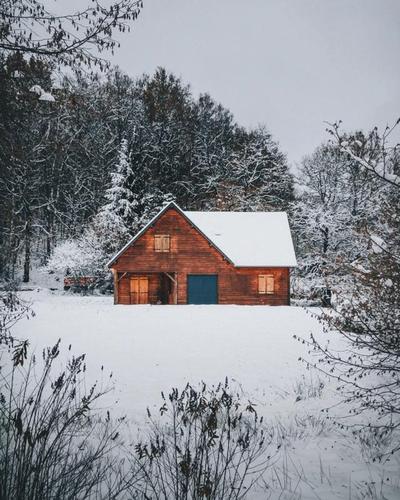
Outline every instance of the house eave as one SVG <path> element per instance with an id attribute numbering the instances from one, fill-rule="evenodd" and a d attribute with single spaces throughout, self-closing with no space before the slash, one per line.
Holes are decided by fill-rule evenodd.
<path id="1" fill-rule="evenodd" d="M 208 242 L 212 246 L 220 253 L 223 258 L 227 260 L 230 264 L 234 265 L 233 261 L 205 234 L 198 227 L 185 213 L 175 202 L 170 202 L 162 208 L 136 235 L 132 237 L 124 247 L 108 261 L 106 265 L 108 268 L 112 268 L 112 266 L 125 251 L 139 238 L 165 213 L 168 209 L 173 208 L 184 217 L 186 221 L 200 233 Z"/>
<path id="2" fill-rule="evenodd" d="M 250 264 L 252 265 L 240 264 L 241 265 L 234 264 L 235 269 L 236 268 L 294 268 L 298 267 L 298 264 L 289 264 L 286 263 L 282 264 L 276 264 L 272 265 L 268 264 Z"/>

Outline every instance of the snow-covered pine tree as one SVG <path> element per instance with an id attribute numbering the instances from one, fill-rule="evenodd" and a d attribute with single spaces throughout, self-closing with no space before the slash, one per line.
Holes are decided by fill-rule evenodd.
<path id="1" fill-rule="evenodd" d="M 140 201 L 140 214 L 138 217 L 138 222 L 137 229 L 141 228 L 149 222 L 159 211 L 163 206 L 170 202 L 175 200 L 175 197 L 170 193 L 164 193 L 156 187 L 155 189 L 148 192 L 144 194 Z"/>
<path id="2" fill-rule="evenodd" d="M 114 253 L 134 232 L 138 225 L 138 221 L 137 214 L 135 210 L 138 204 L 136 195 L 132 191 L 131 187 L 134 182 L 134 174 L 130 160 L 128 142 L 125 137 L 121 142 L 118 158 L 115 171 L 111 173 L 111 184 L 105 194 L 106 204 L 102 206 L 94 220 L 94 224 L 102 241 L 106 253 Z"/>

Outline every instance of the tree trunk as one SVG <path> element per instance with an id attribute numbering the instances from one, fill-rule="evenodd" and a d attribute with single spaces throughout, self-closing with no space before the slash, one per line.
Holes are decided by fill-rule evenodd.
<path id="1" fill-rule="evenodd" d="M 25 239 L 25 254 L 24 261 L 23 278 L 23 282 L 25 283 L 29 282 L 30 276 L 31 251 L 31 229 L 29 221 L 26 222 Z"/>
<path id="2" fill-rule="evenodd" d="M 323 254 L 325 255 L 327 253 L 329 245 L 329 232 L 328 228 L 324 227 L 322 230 L 323 236 Z"/>

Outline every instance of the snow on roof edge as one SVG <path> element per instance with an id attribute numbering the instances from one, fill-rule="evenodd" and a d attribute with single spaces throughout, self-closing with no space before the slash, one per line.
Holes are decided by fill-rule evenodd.
<path id="1" fill-rule="evenodd" d="M 230 257 L 236 267 L 297 267 L 297 262 L 287 212 L 270 212 L 260 211 L 256 212 L 232 211 L 187 211 L 186 214 L 194 223 L 198 227 Z"/>
<path id="2" fill-rule="evenodd" d="M 107 267 L 109 267 L 145 232 L 166 210 L 172 207 L 176 209 L 180 213 L 202 234 L 217 250 L 219 252 L 231 263 L 234 265 L 233 261 L 204 233 L 190 218 L 174 201 L 171 201 L 166 204 L 141 230 L 128 241 L 126 245 L 109 260 L 106 264 Z"/>
<path id="3" fill-rule="evenodd" d="M 178 205 L 172 201 L 166 204 L 149 222 L 130 239 L 107 263 L 106 266 L 108 267 L 117 260 L 119 256 L 127 250 L 132 243 L 141 236 L 156 219 L 165 211 L 170 207 L 173 206 L 180 211 L 182 211 Z"/>
<path id="4" fill-rule="evenodd" d="M 186 218 L 222 255 L 231 263 L 236 267 L 272 267 L 297 267 L 297 259 L 295 254 L 292 236 L 288 219 L 286 212 L 226 212 L 222 211 L 216 212 L 186 211 L 182 210 L 173 200 L 162 207 L 160 211 L 139 231 L 106 263 L 107 267 L 110 267 L 139 237 L 143 235 L 152 224 L 169 208 L 174 208 Z M 284 217 L 287 224 L 288 235 L 288 239 L 287 243 L 291 245 L 292 255 L 288 258 L 268 264 L 261 262 L 254 263 L 254 261 L 250 263 L 236 262 L 228 252 L 220 247 L 211 234 L 207 234 L 190 216 L 196 214 L 214 214 L 220 214 L 280 214 Z"/>

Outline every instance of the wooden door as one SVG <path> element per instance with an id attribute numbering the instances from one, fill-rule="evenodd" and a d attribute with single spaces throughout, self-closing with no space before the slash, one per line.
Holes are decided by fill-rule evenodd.
<path id="1" fill-rule="evenodd" d="M 148 277 L 130 277 L 130 290 L 131 304 L 149 304 L 149 294 Z"/>

